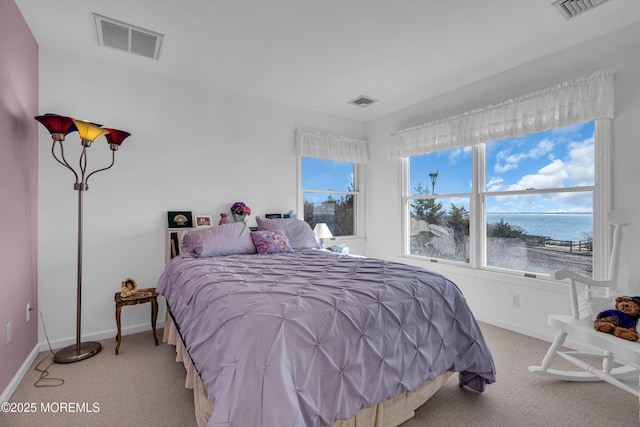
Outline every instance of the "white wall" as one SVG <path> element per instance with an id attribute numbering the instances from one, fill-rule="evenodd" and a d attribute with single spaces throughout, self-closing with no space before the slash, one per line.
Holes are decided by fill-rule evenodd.
<path id="1" fill-rule="evenodd" d="M 395 131 L 457 114 L 546 88 L 562 82 L 590 75 L 597 70 L 612 69 L 616 71 L 615 77 L 617 112 L 613 125 L 614 142 L 613 157 L 614 207 L 640 207 L 638 188 L 640 181 L 640 142 L 640 57 L 636 54 L 640 48 L 640 26 L 636 25 L 604 38 L 534 62 L 424 102 L 367 124 L 367 135 L 371 148 L 367 187 L 367 255 L 416 264 L 445 273 L 461 287 L 477 317 L 482 320 L 549 340 L 554 332 L 545 324 L 549 313 L 570 312 L 566 298 L 567 287 L 561 284 L 470 270 L 438 264 L 401 259 L 400 165 L 398 161 L 388 160 L 387 155 L 391 134 Z M 510 308 L 511 295 L 515 292 L 520 294 L 521 309 Z M 640 291 L 640 274 L 637 267 L 631 274 Z"/>
<path id="2" fill-rule="evenodd" d="M 293 133 L 297 127 L 336 133 L 353 138 L 365 138 L 364 124 L 218 90 L 194 86 L 188 83 L 71 55 L 43 47 L 40 51 L 40 113 L 52 112 L 89 120 L 133 133 L 117 152 L 115 167 L 92 177 L 84 197 L 84 270 L 82 335 L 94 339 L 115 336 L 114 297 L 125 277 L 132 276 L 140 287 L 154 287 L 164 265 L 166 210 L 191 210 L 195 214 L 211 214 L 217 224 L 220 212 L 228 212 L 232 202 L 243 201 L 254 210 L 248 222 L 255 226 L 255 215 L 296 209 L 297 165 Z M 49 338 L 55 346 L 71 344 L 75 341 L 77 192 L 73 190 L 73 175 L 51 157 L 51 138 L 42 126 L 39 135 L 39 300 Z M 124 333 L 149 329 L 149 305 L 124 307 L 122 317 Z M 102 137 L 89 150 L 89 164 L 92 168 L 106 164 L 109 153 Z M 69 149 L 80 144 L 76 133 L 68 136 Z M 70 163 L 77 164 L 77 155 L 68 157 Z M 164 319 L 164 308 L 162 303 L 159 319 Z M 41 327 L 40 342 L 45 339 Z"/>
<path id="3" fill-rule="evenodd" d="M 617 118 L 614 123 L 614 203 L 616 207 L 639 207 L 640 168 L 635 165 L 640 156 L 640 59 L 637 55 L 640 37 L 640 25 L 603 39 L 498 75 L 367 124 L 354 122 L 223 91 L 194 86 L 189 83 L 76 57 L 53 49 L 40 49 L 40 113 L 53 112 L 89 119 L 133 133 L 118 152 L 114 169 L 95 175 L 85 196 L 85 224 L 83 334 L 93 339 L 114 336 L 115 329 L 113 296 L 126 276 L 135 277 L 141 287 L 155 286 L 164 264 L 164 234 L 167 210 L 183 209 L 214 216 L 214 220 L 236 200 L 244 201 L 258 214 L 295 209 L 297 189 L 294 131 L 297 127 L 316 129 L 370 141 L 370 157 L 366 177 L 366 255 L 414 263 L 400 257 L 399 166 L 386 158 L 391 132 L 535 91 L 603 69 L 616 69 Z M 50 136 L 41 127 L 39 162 L 39 306 L 44 314 L 48 335 L 56 347 L 73 343 L 75 331 L 76 231 L 77 194 L 72 188 L 73 176 L 50 157 Z M 568 310 L 564 297 L 567 288 L 562 285 L 429 263 L 425 266 L 445 273 L 461 287 L 478 319 L 548 339 L 553 332 L 545 325 L 548 313 Z M 149 305 L 128 307 L 123 310 L 124 333 L 148 328 Z M 520 293 L 521 308 L 517 310 L 508 307 L 512 292 Z M 100 143 L 90 151 L 90 166 L 101 151 Z M 70 135 L 69 142 L 77 143 L 77 136 Z M 41 328 L 40 341 L 45 339 Z"/>

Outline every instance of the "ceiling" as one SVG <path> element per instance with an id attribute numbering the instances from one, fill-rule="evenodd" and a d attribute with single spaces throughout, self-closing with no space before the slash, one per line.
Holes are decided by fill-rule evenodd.
<path id="1" fill-rule="evenodd" d="M 177 0 L 15 0 L 40 47 L 62 50 L 149 72 L 183 79 L 196 84 L 225 89 L 358 121 L 367 122 L 422 101 L 632 24 L 640 22 L 640 0 L 613 0 L 568 20 L 547 0 Z M 98 45 L 93 13 L 98 14 L 164 34 L 159 59 L 155 60 Z M 347 103 L 361 94 L 380 100 L 364 109 Z"/>

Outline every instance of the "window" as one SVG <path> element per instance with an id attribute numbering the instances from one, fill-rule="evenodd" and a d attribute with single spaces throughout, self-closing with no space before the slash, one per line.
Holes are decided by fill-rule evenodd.
<path id="1" fill-rule="evenodd" d="M 469 218 L 472 189 L 472 148 L 457 148 L 445 151 L 411 157 L 409 161 L 409 195 L 407 199 L 409 219 L 409 254 L 465 262 L 469 262 Z"/>
<path id="2" fill-rule="evenodd" d="M 595 121 L 583 124 L 464 148 L 458 148 L 411 157 L 405 164 L 408 170 L 404 204 L 406 218 L 405 255 L 460 262 L 483 268 L 522 272 L 529 275 L 546 274 L 557 268 L 570 267 L 587 275 L 593 272 L 593 245 L 594 221 L 602 224 L 606 207 L 594 210 L 594 201 L 597 192 L 596 163 L 606 170 L 606 162 L 600 158 L 595 146 L 609 141 L 596 141 Z"/>
<path id="3" fill-rule="evenodd" d="M 304 220 L 313 228 L 318 223 L 326 223 L 334 237 L 347 236 L 354 236 L 358 234 L 358 223 L 357 218 L 359 198 L 358 177 L 359 165 L 353 163 L 319 158 L 301 157 L 301 187 L 303 203 Z"/>

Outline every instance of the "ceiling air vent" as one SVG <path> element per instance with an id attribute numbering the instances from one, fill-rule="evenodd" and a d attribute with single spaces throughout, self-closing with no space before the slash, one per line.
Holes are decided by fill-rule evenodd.
<path id="1" fill-rule="evenodd" d="M 158 59 L 161 43 L 163 38 L 162 34 L 158 33 L 100 15 L 94 13 L 99 45 L 109 47 L 155 59 Z"/>
<path id="2" fill-rule="evenodd" d="M 378 102 L 378 100 L 364 95 L 361 95 L 350 101 L 347 103 L 351 104 L 364 108 L 376 102 Z"/>
<path id="3" fill-rule="evenodd" d="M 592 9 L 597 6 L 610 0 L 555 0 L 552 4 L 567 20 L 574 17 L 577 15 Z"/>

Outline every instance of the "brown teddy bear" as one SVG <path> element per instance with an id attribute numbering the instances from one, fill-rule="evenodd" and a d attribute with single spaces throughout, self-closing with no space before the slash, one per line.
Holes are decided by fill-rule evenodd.
<path id="1" fill-rule="evenodd" d="M 616 309 L 606 310 L 598 314 L 594 323 L 594 328 L 598 331 L 609 333 L 621 338 L 632 341 L 638 341 L 638 335 L 636 331 L 636 326 L 640 313 L 640 297 L 617 297 L 615 305 Z"/>

